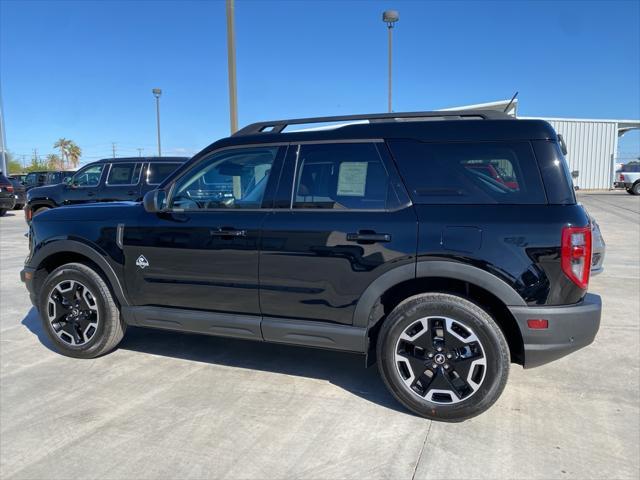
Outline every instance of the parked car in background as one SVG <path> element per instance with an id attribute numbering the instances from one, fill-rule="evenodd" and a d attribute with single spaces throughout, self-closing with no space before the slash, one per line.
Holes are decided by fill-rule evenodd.
<path id="1" fill-rule="evenodd" d="M 19 174 L 11 174 L 11 177 L 15 179 L 24 184 L 27 174 L 25 173 L 21 173 Z"/>
<path id="2" fill-rule="evenodd" d="M 21 181 L 13 175 L 7 177 L 12 184 L 14 188 L 15 205 L 14 209 L 18 210 L 23 208 L 26 203 L 26 188 L 22 181 Z"/>
<path id="3" fill-rule="evenodd" d="M 0 216 L 4 216 L 7 211 L 13 209 L 15 205 L 14 187 L 11 181 L 0 171 Z"/>
<path id="4" fill-rule="evenodd" d="M 79 170 L 64 183 L 30 189 L 27 193 L 27 203 L 25 207 L 25 216 L 29 222 L 33 216 L 42 212 L 59 206 L 94 202 L 123 201 L 140 201 L 146 192 L 153 189 L 189 158 L 185 157 L 134 157 L 132 158 L 104 159 L 87 165 Z"/>
<path id="5" fill-rule="evenodd" d="M 624 188 L 629 193 L 633 195 L 640 195 L 640 164 L 635 163 L 630 165 L 629 164 L 623 165 L 621 169 L 616 173 L 617 179 L 613 186 L 616 188 Z"/>
<path id="6" fill-rule="evenodd" d="M 38 171 L 30 172 L 24 176 L 23 182 L 27 191 L 33 188 L 48 185 L 53 185 L 63 183 L 66 179 L 71 177 L 76 172 L 72 171 L 52 170 L 54 171 Z"/>

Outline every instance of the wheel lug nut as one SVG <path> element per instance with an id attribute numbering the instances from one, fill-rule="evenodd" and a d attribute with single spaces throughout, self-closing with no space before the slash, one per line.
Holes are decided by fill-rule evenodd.
<path id="1" fill-rule="evenodd" d="M 449 359 L 453 358 L 452 357 L 452 354 L 449 353 L 445 356 Z"/>
<path id="2" fill-rule="evenodd" d="M 433 358 L 434 356 L 434 354 L 433 353 L 429 353 L 428 356 L 428 358 Z"/>
<path id="3" fill-rule="evenodd" d="M 437 350 L 438 352 L 442 352 L 443 348 L 442 350 L 442 347 L 438 347 Z"/>
<path id="4" fill-rule="evenodd" d="M 432 366 L 433 369 L 436 369 L 437 368 L 437 364 L 434 363 Z"/>
<path id="5" fill-rule="evenodd" d="M 448 364 L 444 364 L 444 368 L 447 369 L 449 368 L 449 365 Z"/>

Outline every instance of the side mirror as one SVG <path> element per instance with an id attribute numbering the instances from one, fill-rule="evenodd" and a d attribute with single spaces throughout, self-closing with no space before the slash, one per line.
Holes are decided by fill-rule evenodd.
<path id="1" fill-rule="evenodd" d="M 156 213 L 161 212 L 165 209 L 166 199 L 166 192 L 162 190 L 155 189 L 146 193 L 143 198 L 143 205 L 146 211 L 150 213 Z"/>

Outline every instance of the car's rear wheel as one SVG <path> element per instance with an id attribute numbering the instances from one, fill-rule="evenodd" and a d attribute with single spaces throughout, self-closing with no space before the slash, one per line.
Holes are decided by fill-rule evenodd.
<path id="1" fill-rule="evenodd" d="M 24 204 L 16 204 L 13 209 L 14 210 L 19 210 L 23 208 L 24 206 Z"/>
<path id="2" fill-rule="evenodd" d="M 6 214 L 7 210 L 8 209 L 0 209 L 0 217 L 4 216 Z"/>
<path id="3" fill-rule="evenodd" d="M 45 280 L 40 292 L 39 307 L 43 327 L 59 352 L 65 355 L 78 358 L 93 358 L 104 354 L 115 348 L 122 338 L 126 327 L 120 316 L 118 308 L 106 283 L 98 273 L 88 266 L 80 263 L 69 263 L 55 269 Z"/>
<path id="4" fill-rule="evenodd" d="M 636 195 L 640 195 L 640 181 L 638 181 L 631 187 L 630 192 L 631 194 Z"/>
<path id="5" fill-rule="evenodd" d="M 377 345 L 377 351 L 380 372 L 387 386 L 397 399 L 413 412 L 430 419 L 448 421 L 460 421 L 477 415 L 488 409 L 500 396 L 507 381 L 510 363 L 509 349 L 503 333 L 488 313 L 474 303 L 455 295 L 436 293 L 428 293 L 412 297 L 402 302 L 389 315 L 382 327 Z"/>

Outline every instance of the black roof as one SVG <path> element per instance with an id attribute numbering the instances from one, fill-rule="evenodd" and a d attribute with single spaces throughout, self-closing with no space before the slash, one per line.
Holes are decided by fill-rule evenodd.
<path id="1" fill-rule="evenodd" d="M 326 117 L 263 122 L 250 125 L 238 131 L 235 135 L 219 140 L 203 150 L 198 156 L 219 148 L 236 145 L 307 141 L 328 141 L 358 139 L 414 139 L 425 142 L 456 141 L 498 141 L 557 140 L 556 132 L 550 124 L 544 120 L 524 119 L 520 120 L 500 112 L 482 111 L 450 111 L 446 112 L 420 112 L 384 114 L 360 115 L 341 117 Z M 307 123 L 338 122 L 358 121 L 367 119 L 370 123 L 356 123 L 340 125 L 335 128 L 300 131 L 283 131 L 286 126 Z"/>
<path id="2" fill-rule="evenodd" d="M 164 156 L 160 157 L 156 156 L 146 156 L 144 157 L 136 156 L 134 157 L 128 157 L 106 158 L 95 161 L 89 163 L 120 163 L 127 162 L 125 163 L 134 162 L 178 162 L 182 163 L 187 161 L 191 157 L 170 157 Z"/>

